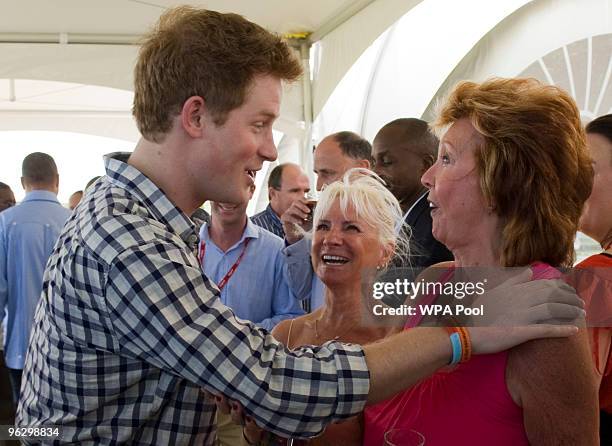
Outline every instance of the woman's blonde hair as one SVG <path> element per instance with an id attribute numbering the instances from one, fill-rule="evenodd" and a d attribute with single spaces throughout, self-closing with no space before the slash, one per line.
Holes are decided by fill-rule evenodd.
<path id="1" fill-rule="evenodd" d="M 571 266 L 574 258 L 573 244 L 583 206 L 591 192 L 593 172 L 578 109 L 573 99 L 559 87 L 544 85 L 534 79 L 507 79 L 495 78 L 482 83 L 462 82 L 457 85 L 443 104 L 433 125 L 434 131 L 441 132 L 459 119 L 468 118 L 485 143 L 476 149 L 476 161 L 482 193 L 502 221 L 501 260 L 504 266 L 524 265 L 540 260 L 553 265 Z"/>
<path id="2" fill-rule="evenodd" d="M 316 228 L 318 222 L 324 214 L 326 214 L 334 202 L 338 201 L 343 215 L 346 215 L 349 206 L 353 208 L 358 218 L 377 230 L 380 242 L 384 245 L 389 245 L 394 248 L 396 256 L 408 258 L 409 253 L 408 240 L 399 233 L 403 222 L 403 214 L 399 202 L 385 186 L 383 180 L 373 172 L 364 168 L 354 168 L 348 170 L 341 180 L 331 183 L 323 188 L 316 206 L 313 219 L 313 227 Z"/>

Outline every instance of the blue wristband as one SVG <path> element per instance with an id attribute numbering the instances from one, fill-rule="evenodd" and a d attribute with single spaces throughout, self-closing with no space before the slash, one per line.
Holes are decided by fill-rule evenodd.
<path id="1" fill-rule="evenodd" d="M 460 338 L 459 334 L 456 332 L 450 335 L 450 339 L 452 348 L 452 357 L 451 361 L 448 365 L 454 365 L 458 364 L 461 360 L 462 356 L 462 347 Z"/>

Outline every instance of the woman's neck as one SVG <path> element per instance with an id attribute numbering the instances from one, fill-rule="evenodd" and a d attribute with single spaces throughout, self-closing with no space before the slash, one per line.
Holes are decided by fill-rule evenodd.
<path id="1" fill-rule="evenodd" d="M 476 225 L 459 240 L 453 240 L 453 244 L 448 244 L 447 246 L 454 256 L 454 266 L 459 267 L 496 266 L 500 265 L 501 252 L 500 248 L 503 228 L 501 220 L 493 215 L 490 217 L 485 217 L 481 223 Z"/>
<path id="2" fill-rule="evenodd" d="M 478 231 L 479 237 L 473 238 L 455 246 L 448 246 L 452 252 L 454 257 L 454 265 L 457 267 L 499 266 L 500 262 L 500 250 L 501 230 L 496 230 L 492 228 L 485 228 Z"/>
<path id="3" fill-rule="evenodd" d="M 500 262 L 499 255 L 495 253 L 493 247 L 484 247 L 470 247 L 460 248 L 452 251 L 454 256 L 454 265 L 458 267 L 495 266 L 499 266 Z"/>
<path id="4" fill-rule="evenodd" d="M 342 327 L 361 320 L 361 314 L 362 308 L 360 283 L 355 286 L 326 288 L 325 297 L 325 304 L 318 319 L 322 325 L 330 327 Z"/>

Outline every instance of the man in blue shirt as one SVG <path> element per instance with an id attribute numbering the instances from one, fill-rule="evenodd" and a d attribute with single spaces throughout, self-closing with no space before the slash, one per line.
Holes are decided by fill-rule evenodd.
<path id="1" fill-rule="evenodd" d="M 298 302 L 291 293 L 283 274 L 284 260 L 282 253 L 283 241 L 272 233 L 254 224 L 246 215 L 248 200 L 238 204 L 211 202 L 212 215 L 210 224 L 204 224 L 200 230 L 199 258 L 203 271 L 220 289 L 222 302 L 231 308 L 239 318 L 249 320 L 270 331 L 281 320 L 297 317 L 303 313 Z"/>
<path id="2" fill-rule="evenodd" d="M 25 198 L 19 205 L 8 209 L 0 214 L 0 321 L 7 315 L 5 331 L 6 335 L 4 346 L 5 362 L 9 372 L 14 401 L 18 401 L 21 378 L 31 328 L 33 324 L 34 312 L 42 290 L 43 274 L 48 259 L 70 212 L 61 205 L 57 198 L 59 179 L 57 168 L 53 158 L 46 154 L 37 152 L 28 155 L 23 161 L 21 182 L 26 192 Z"/>
<path id="3" fill-rule="evenodd" d="M 198 252 L 198 257 L 204 273 L 219 287 L 221 301 L 233 310 L 239 318 L 249 320 L 270 331 L 282 320 L 298 317 L 304 313 L 299 303 L 291 293 L 283 273 L 284 257 L 281 251 L 284 245 L 283 240 L 252 222 L 246 214 L 248 199 L 239 204 L 211 202 L 211 222 L 203 225 L 200 230 L 200 242 Z M 232 422 L 230 416 L 217 412 L 217 436 L 220 446 L 240 444 L 242 433 L 242 427 Z M 253 185 L 250 189 L 251 197 L 254 190 Z"/>
<path id="4" fill-rule="evenodd" d="M 297 200 L 304 198 L 305 194 L 310 191 L 309 179 L 300 166 L 292 163 L 284 163 L 275 167 L 270 174 L 268 181 L 268 187 L 269 203 L 266 209 L 252 217 L 251 220 L 256 225 L 260 226 L 281 238 L 285 238 L 281 217 L 288 208 Z"/>

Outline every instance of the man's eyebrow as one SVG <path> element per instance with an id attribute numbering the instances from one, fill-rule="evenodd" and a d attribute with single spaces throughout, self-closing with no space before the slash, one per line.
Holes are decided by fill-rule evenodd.
<path id="1" fill-rule="evenodd" d="M 275 113 L 266 111 L 264 111 L 257 113 L 258 118 L 259 117 L 264 117 L 273 120 L 275 120 L 279 115 Z"/>

